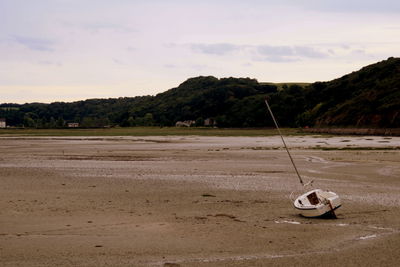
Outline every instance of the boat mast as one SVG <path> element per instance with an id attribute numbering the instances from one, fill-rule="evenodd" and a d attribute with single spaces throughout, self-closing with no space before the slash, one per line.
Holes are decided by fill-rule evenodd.
<path id="1" fill-rule="evenodd" d="M 280 130 L 277 122 L 269 105 L 267 99 L 267 97 L 265 97 L 265 102 L 269 111 L 270 114 L 278 131 L 283 143 L 289 157 L 291 161 L 297 175 L 299 179 L 301 184 L 304 186 L 303 180 L 302 179 L 300 175 L 293 159 L 287 146 L 282 134 Z"/>

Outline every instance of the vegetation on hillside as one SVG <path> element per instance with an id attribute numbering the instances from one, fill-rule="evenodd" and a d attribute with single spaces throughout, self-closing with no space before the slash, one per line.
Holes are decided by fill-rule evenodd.
<path id="1" fill-rule="evenodd" d="M 306 111 L 302 115 L 300 123 L 321 126 L 345 126 L 368 127 L 384 127 L 395 128 L 400 127 L 400 58 L 389 58 L 389 59 L 363 68 L 360 70 L 329 82 L 318 82 L 311 85 L 304 91 L 307 102 L 305 107 Z"/>
<path id="2" fill-rule="evenodd" d="M 196 126 L 203 126 L 205 120 L 212 119 L 220 127 L 264 127 L 273 125 L 264 103 L 264 98 L 268 96 L 271 107 L 281 126 L 291 127 L 302 126 L 337 126 L 382 127 L 392 128 L 400 127 L 400 58 L 388 58 L 390 59 L 365 67 L 358 71 L 328 82 L 318 82 L 311 84 L 282 84 L 260 83 L 256 79 L 244 78 L 226 78 L 218 79 L 211 76 L 191 78 L 176 87 L 155 96 L 109 99 L 92 99 L 70 103 L 58 102 L 47 104 L 38 103 L 16 104 L 0 104 L 0 118 L 5 117 L 8 125 L 14 126 L 38 128 L 63 128 L 70 122 L 77 122 L 82 127 L 89 128 L 111 126 L 129 127 L 134 126 L 173 126 L 178 121 L 196 121 Z"/>

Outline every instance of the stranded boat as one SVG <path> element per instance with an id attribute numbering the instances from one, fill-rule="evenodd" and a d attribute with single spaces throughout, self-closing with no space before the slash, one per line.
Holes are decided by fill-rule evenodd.
<path id="1" fill-rule="evenodd" d="M 336 193 L 330 191 L 326 191 L 321 189 L 315 189 L 305 193 L 294 200 L 294 207 L 299 211 L 302 216 L 307 217 L 328 217 L 337 218 L 334 211 L 341 206 L 341 201 L 339 197 Z M 300 182 L 304 187 L 312 183 L 312 181 L 306 184 L 305 185 L 298 171 L 294 161 L 279 128 L 278 124 L 268 103 L 267 98 L 265 98 L 265 102 L 273 120 L 286 150 L 293 166 L 295 170 Z"/>
<path id="2" fill-rule="evenodd" d="M 334 211 L 341 206 L 341 202 L 339 196 L 335 193 L 330 191 L 326 191 L 319 189 L 315 189 L 308 192 L 298 197 L 294 202 L 294 207 L 299 211 L 302 216 L 307 217 L 318 217 L 323 216 L 335 218 L 336 216 Z"/>

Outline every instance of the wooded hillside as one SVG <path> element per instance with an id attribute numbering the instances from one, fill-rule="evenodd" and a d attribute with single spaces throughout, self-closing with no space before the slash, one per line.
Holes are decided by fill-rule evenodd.
<path id="1" fill-rule="evenodd" d="M 65 128 L 68 122 L 77 122 L 81 127 L 128 126 L 173 126 L 177 121 L 196 120 L 196 125 L 203 126 L 206 119 L 213 119 L 219 127 L 264 127 L 273 125 L 264 103 L 264 97 L 269 96 L 271 106 L 281 126 L 292 127 L 306 126 L 375 127 L 396 128 L 400 127 L 400 58 L 390 58 L 384 61 L 365 67 L 360 70 L 328 82 L 318 82 L 311 84 L 283 84 L 259 83 L 256 79 L 244 78 L 226 78 L 218 79 L 212 76 L 191 78 L 174 88 L 154 96 L 108 99 L 92 99 L 69 103 L 59 102 L 48 104 L 36 103 L 20 104 L 0 104 L 0 118 L 6 118 L 8 125 L 21 127 L 52 128 Z"/>

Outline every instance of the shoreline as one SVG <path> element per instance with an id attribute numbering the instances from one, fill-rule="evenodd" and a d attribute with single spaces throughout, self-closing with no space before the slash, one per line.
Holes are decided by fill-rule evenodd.
<path id="1" fill-rule="evenodd" d="M 291 136 L 287 139 L 300 172 L 306 181 L 313 180 L 316 186 L 336 192 L 342 198 L 343 206 L 337 210 L 337 220 L 303 218 L 293 209 L 289 196 L 292 191 L 300 192 L 301 188 L 278 136 L 256 137 L 161 136 L 155 137 L 56 137 L 0 137 L 0 146 L 4 148 L 0 158 L 0 249 L 2 266 L 202 266 L 295 265 L 299 266 L 322 265 L 394 265 L 400 261 L 400 199 L 400 161 L 400 150 L 314 150 L 315 146 L 332 147 L 374 147 L 380 149 L 400 145 L 400 137 L 363 137 Z"/>

